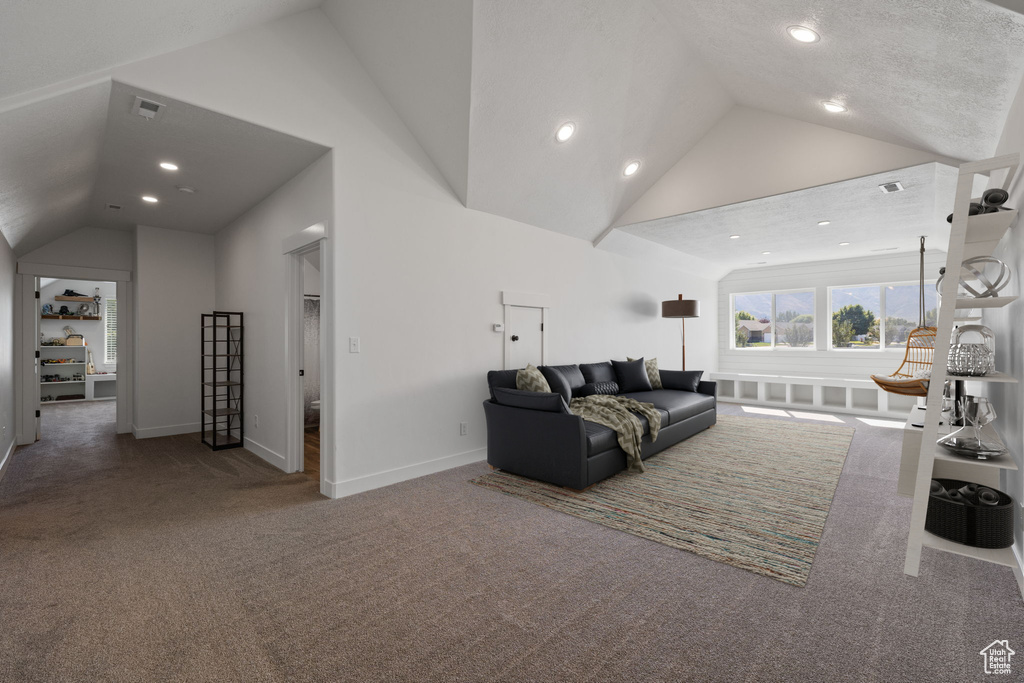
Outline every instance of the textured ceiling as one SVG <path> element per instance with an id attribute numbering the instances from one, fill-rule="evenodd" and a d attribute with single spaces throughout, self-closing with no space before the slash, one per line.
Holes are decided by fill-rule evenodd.
<path id="1" fill-rule="evenodd" d="M 128 0 L 108 0 L 84 2 L 77 0 L 10 0 L 0 4 L 0 98 L 185 47 L 228 34 L 319 5 L 322 0 L 175 0 L 171 2 Z"/>
<path id="2" fill-rule="evenodd" d="M 730 270 L 755 266 L 817 261 L 871 255 L 880 250 L 917 251 L 919 236 L 926 235 L 931 249 L 944 249 L 948 241 L 949 227 L 944 218 L 951 212 L 958 173 L 957 168 L 937 163 L 929 163 L 891 172 L 883 173 L 736 204 L 625 226 L 621 230 L 698 258 L 719 264 Z M 885 195 L 878 186 L 893 181 L 902 182 L 905 191 Z M 831 221 L 828 226 L 817 226 L 823 220 Z M 841 247 L 839 242 L 850 242 L 849 246 Z"/>
<path id="3" fill-rule="evenodd" d="M 81 227 L 95 185 L 111 86 L 108 82 L 55 97 L 20 108 L 0 113 L 0 230 L 17 253 L 22 254 Z"/>
<path id="4" fill-rule="evenodd" d="M 163 228 L 209 233 L 217 232 L 328 151 L 325 147 L 256 125 L 115 82 L 112 89 L 99 175 L 86 223 L 91 227 L 128 230 L 139 224 Z M 131 112 L 136 94 L 168 105 L 160 117 L 151 122 Z M 157 164 L 165 159 L 179 165 L 179 172 L 162 171 Z M 139 199 L 144 193 L 159 197 L 159 204 L 146 204 Z M 196 188 L 195 195 L 177 191 L 177 184 Z M 105 209 L 107 202 L 124 206 L 119 212 Z"/>
<path id="5" fill-rule="evenodd" d="M 699 59 L 695 58 L 651 3 L 644 1 L 624 3 L 619 0 L 568 0 L 555 4 L 542 0 L 501 1 L 477 0 L 474 8 L 472 102 L 469 136 L 468 206 L 592 241 L 670 167 L 729 109 L 733 102 Z M 556 128 L 565 121 L 575 121 L 578 131 L 567 143 L 557 144 L 553 138 Z M 639 173 L 625 179 L 622 168 L 633 158 L 642 161 Z"/>
<path id="6" fill-rule="evenodd" d="M 992 156 L 1024 67 L 1024 16 L 981 0 L 858 0 L 854 2 L 808 2 L 804 0 L 653 0 L 663 9 L 684 41 L 695 49 L 738 103 L 959 159 L 971 160 Z M 806 25 L 821 33 L 820 42 L 798 45 L 786 35 L 787 26 Z M 846 103 L 849 112 L 831 116 L 819 104 L 825 99 Z"/>

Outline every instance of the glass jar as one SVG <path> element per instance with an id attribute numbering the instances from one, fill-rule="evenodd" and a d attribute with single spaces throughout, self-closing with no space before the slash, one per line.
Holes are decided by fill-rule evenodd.
<path id="1" fill-rule="evenodd" d="M 982 376 L 992 373 L 995 369 L 994 335 L 991 329 L 984 325 L 962 325 L 953 331 L 947 366 L 950 375 L 961 376 Z M 965 341 L 964 339 L 976 335 L 980 341 Z"/>

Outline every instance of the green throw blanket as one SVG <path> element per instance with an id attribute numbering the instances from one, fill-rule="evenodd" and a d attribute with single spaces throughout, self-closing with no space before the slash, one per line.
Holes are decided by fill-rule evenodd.
<path id="1" fill-rule="evenodd" d="M 609 395 L 590 395 L 592 396 L 572 398 L 569 411 L 583 419 L 609 427 L 616 431 L 618 443 L 627 455 L 629 471 L 644 472 L 645 468 L 641 458 L 641 441 L 643 434 L 643 425 L 633 412 L 639 413 L 648 419 L 652 443 L 657 438 L 661 423 L 661 416 L 652 403 L 644 403 L 625 397 Z"/>

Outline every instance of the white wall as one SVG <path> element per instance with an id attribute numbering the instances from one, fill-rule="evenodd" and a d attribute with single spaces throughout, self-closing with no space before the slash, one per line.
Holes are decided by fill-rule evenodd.
<path id="1" fill-rule="evenodd" d="M 748 107 L 734 106 L 691 150 L 616 221 L 614 225 L 624 225 L 769 196 L 933 161 L 958 165 L 959 161 Z"/>
<path id="2" fill-rule="evenodd" d="M 827 351 L 831 328 L 828 292 L 829 286 L 848 286 L 907 281 L 916 283 L 919 278 L 918 253 L 899 253 L 869 258 L 848 259 L 734 271 L 719 282 L 718 297 L 719 316 L 718 351 L 720 372 L 789 375 L 805 377 L 835 377 L 868 379 L 871 374 L 889 374 L 897 369 L 905 353 L 898 349 L 875 351 Z M 733 333 L 731 323 L 730 294 L 795 289 L 815 289 L 815 333 L 817 350 L 732 348 Z M 926 253 L 926 280 L 937 278 L 939 268 L 945 264 L 945 253 L 929 249 Z"/>
<path id="3" fill-rule="evenodd" d="M 1004 490 L 1018 502 L 1024 501 L 1024 376 L 1024 327 L 1021 323 L 1024 318 L 1024 299 L 1019 299 L 1003 309 L 985 309 L 982 321 L 991 328 L 995 334 L 997 369 L 1012 374 L 1019 382 L 1015 384 L 986 384 L 998 417 L 994 424 L 1018 466 L 1018 471 L 1004 471 Z M 1024 295 L 1024 233 L 1020 217 L 1010 229 L 993 255 L 1002 260 L 1012 269 L 1013 277 L 1010 293 Z M 1024 159 L 1024 82 L 1022 82 L 1008 116 L 996 154 L 1019 153 Z M 1019 169 L 1014 184 L 1010 187 L 1011 196 L 1006 206 L 1024 210 L 1024 170 Z M 1020 506 L 1016 506 L 1015 535 L 1018 554 L 1024 545 L 1024 519 Z"/>
<path id="4" fill-rule="evenodd" d="M 26 263 L 91 267 L 92 268 L 131 271 L 133 266 L 134 250 L 134 236 L 132 232 L 93 228 L 82 228 L 22 256 L 19 261 Z"/>
<path id="5" fill-rule="evenodd" d="M 105 333 L 106 303 L 109 298 L 116 297 L 116 283 L 79 280 L 58 279 L 40 289 L 40 307 L 48 303 L 54 306 L 54 311 L 58 312 L 61 305 L 67 305 L 74 315 L 79 304 L 72 302 L 56 302 L 54 297 L 62 294 L 67 288 L 91 297 L 98 286 L 102 299 L 99 309 L 101 320 L 93 321 L 83 320 L 58 320 L 46 319 L 40 321 L 40 331 L 44 338 L 64 337 L 63 327 L 72 326 L 76 332 L 83 335 L 88 346 L 92 350 L 94 364 L 98 372 L 116 372 L 116 363 L 108 365 L 105 361 Z"/>
<path id="6" fill-rule="evenodd" d="M 501 290 L 542 292 L 552 296 L 551 362 L 585 362 L 629 355 L 659 356 L 667 367 L 678 367 L 678 324 L 658 318 L 658 303 L 681 293 L 711 302 L 715 283 L 597 250 L 585 242 L 465 208 L 450 194 L 446 183 L 320 11 L 313 10 L 236 35 L 118 69 L 115 79 L 333 147 L 329 249 L 335 262 L 335 379 L 339 389 L 335 409 L 337 461 L 324 468 L 331 494 L 342 495 L 482 458 L 486 434 L 481 403 L 486 396 L 485 372 L 502 366 L 502 336 L 491 332 L 491 323 L 502 321 Z M 218 305 L 245 310 L 249 327 L 275 315 L 284 286 L 279 237 L 323 219 L 299 200 L 316 181 L 308 178 L 291 183 L 218 236 Z M 284 453 L 283 383 L 283 331 L 273 327 L 265 339 L 247 330 L 247 368 L 261 367 L 274 391 L 259 391 L 247 371 L 247 412 L 261 415 L 260 429 L 247 425 L 247 435 L 275 453 Z M 688 323 L 688 367 L 714 367 L 716 317 L 710 305 L 708 315 Z M 348 354 L 347 337 L 361 337 L 363 353 Z M 459 437 L 459 421 L 470 422 L 470 435 Z M 249 297 L 253 288 L 272 298 Z"/>
<path id="7" fill-rule="evenodd" d="M 200 430 L 200 314 L 214 309 L 214 237 L 209 235 L 138 226 L 136 232 L 135 396 L 132 431 L 140 438 L 195 432 Z"/>
<path id="8" fill-rule="evenodd" d="M 16 433 L 15 418 L 14 363 L 14 312 L 16 257 L 5 239 L 0 238 L 0 478 L 2 478 L 10 462 L 10 456 L 13 452 Z"/>

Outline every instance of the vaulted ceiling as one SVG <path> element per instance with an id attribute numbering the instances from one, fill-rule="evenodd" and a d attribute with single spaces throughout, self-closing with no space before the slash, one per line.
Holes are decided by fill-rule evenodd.
<path id="1" fill-rule="evenodd" d="M 168 4 L 105 0 L 84 5 L 61 0 L 0 5 L 0 229 L 19 252 L 106 217 L 95 209 L 103 194 L 116 194 L 117 188 L 101 184 L 101 145 L 111 84 L 102 75 L 115 66 L 181 48 L 319 6 L 413 133 L 464 205 L 598 243 L 617 225 L 615 242 L 636 253 L 640 242 L 685 251 L 679 239 L 650 240 L 651 231 L 629 226 L 809 187 L 817 168 L 804 149 L 798 154 L 769 145 L 771 118 L 788 121 L 791 137 L 813 139 L 830 158 L 825 183 L 932 161 L 949 163 L 991 155 L 1024 70 L 1024 16 L 1006 8 L 1018 0 L 861 0 L 851 3 L 798 0 L 567 0 L 557 3 L 538 0 L 325 0 L 181 0 Z M 785 32 L 793 24 L 814 28 L 822 39 L 812 44 L 795 43 Z M 555 142 L 555 129 L 568 120 L 576 124 L 576 134 L 566 143 Z M 820 104 L 827 99 L 843 103 L 848 111 L 829 115 Z M 846 152 L 857 147 L 881 151 L 864 158 Z M 623 176 L 625 164 L 640 161 L 636 175 Z M 749 138 L 766 140 L 753 159 Z M 837 132 L 834 137 L 811 135 L 818 128 Z M 695 197 L 694 186 L 715 188 Z M 48 122 L 53 135 L 39 133 Z"/>

